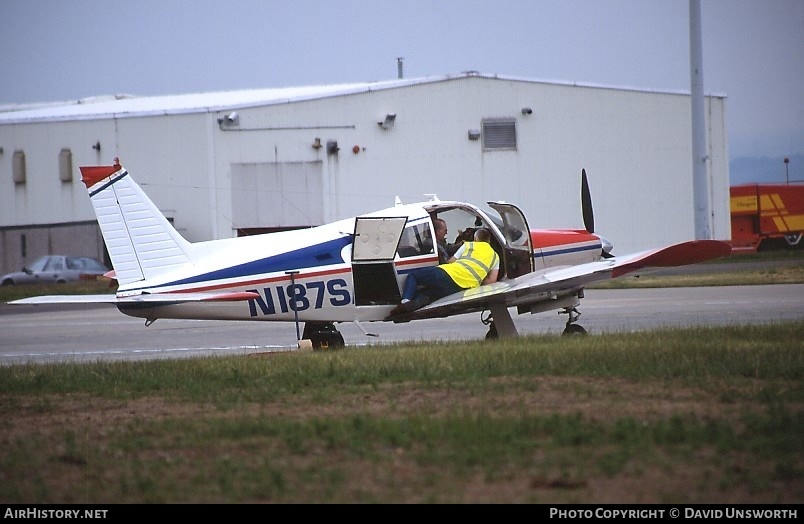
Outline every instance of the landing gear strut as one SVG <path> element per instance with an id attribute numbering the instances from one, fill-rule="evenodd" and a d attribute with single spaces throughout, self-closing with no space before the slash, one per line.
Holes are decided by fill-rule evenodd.
<path id="1" fill-rule="evenodd" d="M 485 325 L 489 325 L 489 329 L 485 337 L 486 340 L 498 339 L 499 337 L 496 326 L 493 319 L 491 312 L 489 311 L 487 312 L 485 311 L 481 313 L 481 322 Z"/>
<path id="2" fill-rule="evenodd" d="M 310 339 L 313 349 L 332 349 L 341 348 L 345 345 L 343 337 L 332 322 L 306 322 L 304 328 L 302 339 Z"/>
<path id="3" fill-rule="evenodd" d="M 559 311 L 559 314 L 568 314 L 568 319 L 562 334 L 565 335 L 586 335 L 587 333 L 583 327 L 575 323 L 580 316 L 580 312 L 574 307 L 565 307 L 563 311 Z"/>
<path id="4" fill-rule="evenodd" d="M 518 332 L 512 320 L 510 313 L 507 308 L 503 303 L 493 303 L 489 305 L 490 313 L 484 317 L 481 313 L 481 320 L 485 325 L 490 325 L 490 329 L 486 335 L 486 339 L 509 338 L 514 338 L 518 336 Z"/>

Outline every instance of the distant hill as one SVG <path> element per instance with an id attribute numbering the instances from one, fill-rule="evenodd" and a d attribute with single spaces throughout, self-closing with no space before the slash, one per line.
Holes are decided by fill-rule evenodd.
<path id="1" fill-rule="evenodd" d="M 729 164 L 730 178 L 730 185 L 735 185 L 749 183 L 783 183 L 787 182 L 785 170 L 784 157 L 764 157 L 740 157 L 732 159 Z M 790 155 L 787 167 L 790 182 L 804 182 L 804 155 Z"/>

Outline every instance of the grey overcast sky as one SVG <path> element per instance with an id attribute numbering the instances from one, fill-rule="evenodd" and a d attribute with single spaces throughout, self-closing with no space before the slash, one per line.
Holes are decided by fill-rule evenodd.
<path id="1" fill-rule="evenodd" d="M 107 94 L 154 95 L 396 79 L 398 57 L 403 57 L 405 78 L 473 71 L 532 79 L 568 81 L 662 90 L 690 90 L 688 0 L 116 0 L 3 0 L 0 40 L 0 105 L 67 100 Z M 701 0 L 704 92 L 726 95 L 730 156 L 784 156 L 804 153 L 804 0 Z"/>

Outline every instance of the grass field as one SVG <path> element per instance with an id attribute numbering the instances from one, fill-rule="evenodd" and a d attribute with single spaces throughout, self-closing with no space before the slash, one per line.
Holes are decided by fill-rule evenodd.
<path id="1" fill-rule="evenodd" d="M 292 352 L 233 357 L 109 363 L 19 365 L 0 367 L 0 501 L 7 503 L 512 503 L 639 503 L 798 504 L 804 501 L 802 436 L 804 425 L 804 320 L 789 323 L 566 337 L 547 335 L 494 341 L 355 347 L 334 351 Z M 764 273 L 762 284 L 788 273 Z M 792 281 L 802 282 L 800 260 Z M 732 278 L 745 280 L 748 273 L 741 268 Z"/>
<path id="2" fill-rule="evenodd" d="M 801 503 L 804 499 L 802 468 L 804 322 L 774 325 L 654 331 L 638 334 L 579 337 L 542 336 L 492 342 L 395 346 L 166 361 L 12 366 L 0 368 L 0 502 L 19 503 Z"/>

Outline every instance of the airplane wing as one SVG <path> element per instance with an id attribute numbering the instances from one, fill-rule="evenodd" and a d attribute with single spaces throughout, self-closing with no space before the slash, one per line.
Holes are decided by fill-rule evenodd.
<path id="1" fill-rule="evenodd" d="M 441 317 L 490 309 L 492 305 L 503 304 L 507 307 L 529 305 L 550 301 L 575 292 L 591 283 L 619 277 L 631 273 L 642 273 L 663 268 L 693 264 L 726 256 L 732 251 L 729 243 L 712 240 L 696 240 L 675 244 L 670 246 L 578 265 L 547 269 L 526 274 L 513 279 L 485 285 L 450 295 L 412 312 L 392 318 L 396 322 L 406 322 L 410 320 Z"/>
<path id="2" fill-rule="evenodd" d="M 137 304 L 165 305 L 192 302 L 225 301 L 242 301 L 251 299 L 260 298 L 259 294 L 252 292 L 197 292 L 193 293 L 171 293 L 143 294 L 128 296 L 120 296 L 112 294 L 80 295 L 52 295 L 31 297 L 12 301 L 7 303 L 16 305 L 23 304 L 112 304 L 116 305 Z"/>

